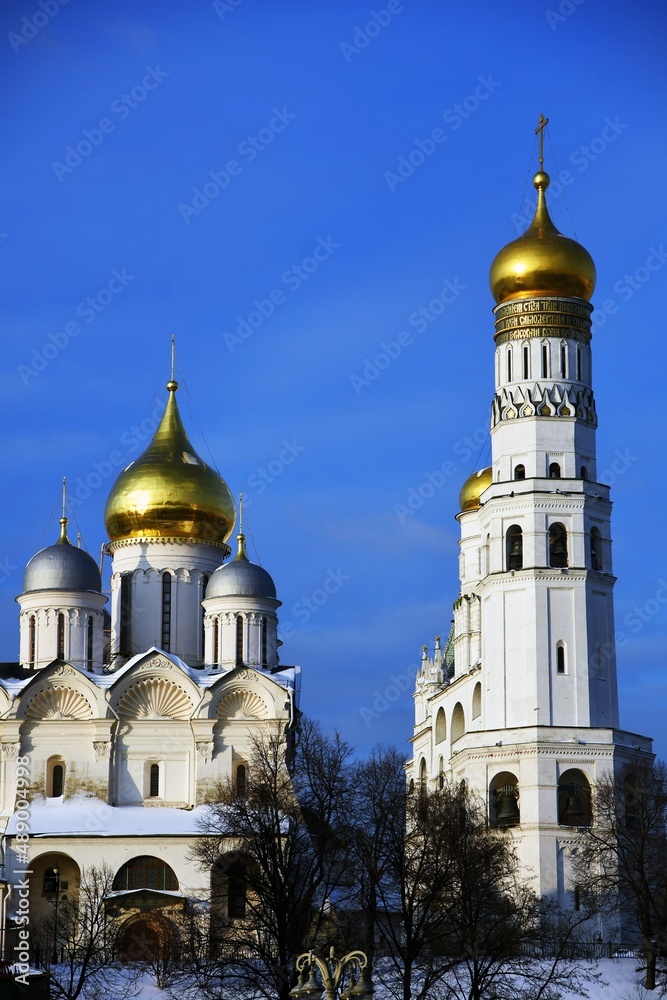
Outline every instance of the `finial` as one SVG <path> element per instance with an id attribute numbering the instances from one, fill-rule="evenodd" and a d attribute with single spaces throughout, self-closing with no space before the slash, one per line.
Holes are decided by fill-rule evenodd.
<path id="1" fill-rule="evenodd" d="M 543 149 L 543 144 L 544 130 L 549 121 L 543 114 L 540 114 L 539 122 L 538 126 L 535 130 L 535 134 L 539 134 L 539 170 L 543 171 L 544 160 Z"/>
<path id="2" fill-rule="evenodd" d="M 236 537 L 237 537 L 238 548 L 236 556 L 234 561 L 247 561 L 247 556 L 245 544 L 245 537 L 243 533 L 239 533 Z"/>
<path id="3" fill-rule="evenodd" d="M 60 536 L 57 544 L 70 544 L 68 539 L 66 530 L 68 522 L 66 514 L 67 495 L 66 490 L 66 477 L 63 477 L 62 484 L 62 515 L 60 519 Z"/>
<path id="4" fill-rule="evenodd" d="M 171 376 L 170 380 L 167 384 L 168 391 L 175 392 L 179 387 L 177 382 L 175 379 L 175 335 L 172 333 L 171 340 Z"/>
<path id="5" fill-rule="evenodd" d="M 243 496 L 241 492 L 239 495 L 239 530 L 241 534 L 243 531 Z"/>

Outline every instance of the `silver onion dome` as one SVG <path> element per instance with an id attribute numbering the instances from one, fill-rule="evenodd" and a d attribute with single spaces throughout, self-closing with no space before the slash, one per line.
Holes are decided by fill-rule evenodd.
<path id="1" fill-rule="evenodd" d="M 90 591 L 101 592 L 101 575 L 95 560 L 84 550 L 74 546 L 69 542 L 66 532 L 67 518 L 61 518 L 61 532 L 59 540 L 54 544 L 41 550 L 33 556 L 27 565 L 24 576 L 23 593 L 45 590 L 76 591 L 80 592 Z"/>
<path id="2" fill-rule="evenodd" d="M 260 566 L 250 562 L 247 558 L 245 547 L 245 537 L 240 533 L 237 537 L 238 543 L 238 551 L 233 561 L 220 567 L 214 571 L 209 580 L 206 588 L 205 599 L 227 596 L 262 597 L 276 600 L 276 590 L 275 585 L 269 573 Z"/>

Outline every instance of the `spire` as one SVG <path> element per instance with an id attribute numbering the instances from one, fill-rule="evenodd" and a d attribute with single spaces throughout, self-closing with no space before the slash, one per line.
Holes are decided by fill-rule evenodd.
<path id="1" fill-rule="evenodd" d="M 68 519 L 66 515 L 67 496 L 66 485 L 66 477 L 63 477 L 62 484 L 62 515 L 60 519 L 60 536 L 56 544 L 70 544 L 67 534 L 67 530 Z"/>
<path id="2" fill-rule="evenodd" d="M 170 393 L 178 390 L 179 386 L 175 379 L 175 335 L 172 333 L 171 340 L 171 374 L 170 381 L 168 382 L 166 387 Z"/>

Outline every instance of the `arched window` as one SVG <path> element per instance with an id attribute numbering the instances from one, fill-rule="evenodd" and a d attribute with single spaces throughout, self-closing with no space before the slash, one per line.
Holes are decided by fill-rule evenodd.
<path id="1" fill-rule="evenodd" d="M 560 374 L 563 379 L 567 378 L 567 344 L 563 341 L 561 341 L 560 346 Z"/>
<path id="2" fill-rule="evenodd" d="M 566 529 L 562 523 L 554 523 L 549 528 L 549 566 L 555 568 L 563 568 L 568 566 L 567 535 Z"/>
<path id="3" fill-rule="evenodd" d="M 446 739 L 447 730 L 446 723 L 446 718 L 444 708 L 441 707 L 438 711 L 436 718 L 435 735 L 435 740 L 436 744 L 442 742 Z"/>
<path id="4" fill-rule="evenodd" d="M 489 819 L 491 827 L 504 827 L 520 825 L 520 818 L 519 786 L 517 777 L 511 772 L 504 771 L 494 776 L 489 787 Z"/>
<path id="5" fill-rule="evenodd" d="M 481 684 L 479 681 L 475 686 L 472 699 L 472 720 L 481 717 L 482 703 L 482 689 Z"/>
<path id="6" fill-rule="evenodd" d="M 547 342 L 541 344 L 541 374 L 542 378 L 547 378 L 549 375 L 549 347 Z"/>
<path id="7" fill-rule="evenodd" d="M 487 533 L 484 549 L 484 575 L 489 575 L 491 571 L 490 556 L 490 534 Z"/>
<path id="8" fill-rule="evenodd" d="M 92 670 L 93 664 L 93 651 L 94 629 L 94 619 L 91 615 L 87 616 L 86 635 L 86 642 L 87 646 L 86 651 L 86 663 L 88 671 Z"/>
<path id="9" fill-rule="evenodd" d="M 420 791 L 425 791 L 427 787 L 427 767 L 425 758 L 422 757 L 420 762 L 419 779 L 420 787 Z"/>
<path id="10" fill-rule="evenodd" d="M 506 561 L 508 570 L 519 570 L 523 568 L 523 547 L 522 530 L 520 526 L 516 525 L 512 525 L 507 531 L 506 538 Z"/>
<path id="11" fill-rule="evenodd" d="M 153 856 L 138 856 L 125 863 L 118 871 L 113 882 L 113 891 L 119 891 L 146 888 L 158 890 L 177 891 L 179 887 L 178 881 L 172 868 L 161 859 Z"/>
<path id="12" fill-rule="evenodd" d="M 562 641 L 558 641 L 556 648 L 556 652 L 557 674 L 566 674 L 566 656 L 565 645 Z"/>
<path id="13" fill-rule="evenodd" d="M 588 479 L 588 470 L 586 466 L 581 466 L 580 473 L 580 477 L 583 481 Z"/>
<path id="14" fill-rule="evenodd" d="M 237 798 L 241 799 L 245 799 L 247 794 L 247 769 L 245 764 L 241 763 L 237 765 L 235 775 L 235 793 Z"/>
<path id="15" fill-rule="evenodd" d="M 61 797 L 64 793 L 65 769 L 65 762 L 62 756 L 53 756 L 48 759 L 46 768 L 47 774 L 46 789 L 47 797 Z"/>
<path id="16" fill-rule="evenodd" d="M 465 734 L 465 717 L 463 708 L 461 704 L 457 703 L 453 711 L 451 721 L 451 740 L 452 744 Z"/>
<path id="17" fill-rule="evenodd" d="M 511 346 L 507 348 L 506 357 L 507 381 L 510 382 L 512 381 L 512 350 Z"/>
<path id="18" fill-rule="evenodd" d="M 514 480 L 524 480 L 526 475 L 525 470 L 525 466 L 522 464 L 518 464 L 514 470 Z"/>
<path id="19" fill-rule="evenodd" d="M 149 797 L 159 797 L 160 793 L 160 768 L 158 763 L 150 763 L 149 778 Z"/>
<path id="20" fill-rule="evenodd" d="M 261 662 L 262 666 L 266 667 L 268 662 L 267 618 L 262 616 L 261 623 Z"/>
<path id="21" fill-rule="evenodd" d="M 172 580 L 170 572 L 165 572 L 162 577 L 162 649 L 166 652 L 170 652 L 171 634 L 172 589 Z"/>
<path id="22" fill-rule="evenodd" d="M 556 478 L 561 478 L 561 469 L 559 464 L 555 462 L 551 462 L 549 466 L 549 478 L 555 479 Z"/>
<path id="23" fill-rule="evenodd" d="M 119 652 L 124 655 L 130 654 L 131 649 L 131 623 L 132 613 L 131 600 L 132 578 L 130 573 L 125 573 L 121 575 L 120 588 L 120 597 Z"/>
<path id="24" fill-rule="evenodd" d="M 36 661 L 36 620 L 35 615 L 30 615 L 29 620 L 29 666 L 34 668 Z"/>
<path id="25" fill-rule="evenodd" d="M 602 571 L 602 543 L 600 531 L 597 527 L 592 527 L 590 534 L 590 553 L 591 569 L 598 571 Z"/>
<path id="26" fill-rule="evenodd" d="M 212 622 L 213 632 L 213 663 L 218 665 L 219 659 L 219 618 L 215 617 Z"/>
<path id="27" fill-rule="evenodd" d="M 438 765 L 438 789 L 441 790 L 444 788 L 445 781 L 444 770 L 444 759 L 440 755 Z"/>
<path id="28" fill-rule="evenodd" d="M 577 381 L 582 381 L 582 352 L 581 345 L 578 343 L 576 347 L 576 377 Z"/>
<path id="29" fill-rule="evenodd" d="M 530 355 L 529 350 L 529 345 L 524 343 L 522 350 L 523 375 L 523 379 L 526 380 L 530 377 L 529 359 Z"/>
<path id="30" fill-rule="evenodd" d="M 578 827 L 587 827 L 591 825 L 592 821 L 591 792 L 590 785 L 585 775 L 579 769 L 569 769 L 562 774 L 558 783 L 558 823 L 563 826 Z"/>
<path id="31" fill-rule="evenodd" d="M 237 666 L 241 666 L 243 664 L 244 628 L 243 616 L 237 614 L 236 619 L 236 652 L 235 661 Z"/>
<path id="32" fill-rule="evenodd" d="M 65 659 L 65 616 L 62 612 L 58 614 L 57 623 L 57 657 L 61 659 Z"/>

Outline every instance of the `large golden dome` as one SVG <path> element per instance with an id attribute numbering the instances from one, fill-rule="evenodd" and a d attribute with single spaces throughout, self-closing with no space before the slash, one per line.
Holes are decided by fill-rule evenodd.
<path id="1" fill-rule="evenodd" d="M 504 247 L 496 256 L 491 266 L 490 281 L 492 293 L 497 303 L 540 295 L 551 295 L 577 297 L 588 301 L 592 296 L 596 279 L 595 265 L 588 251 L 577 242 L 559 233 L 551 219 L 547 208 L 545 194 L 550 182 L 548 174 L 540 169 L 535 175 L 533 183 L 538 193 L 537 205 L 533 221 L 524 234 Z"/>
<path id="2" fill-rule="evenodd" d="M 178 385 L 173 379 L 167 385 L 169 396 L 161 421 L 151 442 L 143 454 L 119 474 L 107 501 L 104 518 L 108 534 L 112 541 L 133 538 L 173 537 L 191 539 L 218 545 L 224 544 L 232 532 L 235 520 L 235 510 L 232 496 L 224 480 L 197 455 L 189 441 L 179 413 L 175 395 Z"/>
<path id="3" fill-rule="evenodd" d="M 474 472 L 465 482 L 460 492 L 459 499 L 460 511 L 463 512 L 478 509 L 480 505 L 480 500 L 481 494 L 492 484 L 492 467 L 488 467 L 481 470 Z"/>

